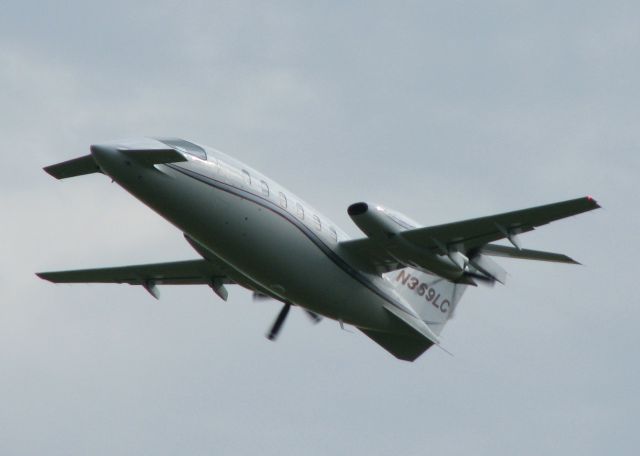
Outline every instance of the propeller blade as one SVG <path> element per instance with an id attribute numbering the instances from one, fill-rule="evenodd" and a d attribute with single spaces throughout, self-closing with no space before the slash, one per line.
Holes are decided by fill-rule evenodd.
<path id="1" fill-rule="evenodd" d="M 267 338 L 272 341 L 276 339 L 287 316 L 289 312 L 291 305 L 292 304 L 286 303 L 285 304 L 278 315 L 268 334 L 267 333 Z"/>

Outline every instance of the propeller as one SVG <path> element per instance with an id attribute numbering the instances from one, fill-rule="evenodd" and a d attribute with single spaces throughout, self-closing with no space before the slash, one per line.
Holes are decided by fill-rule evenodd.
<path id="1" fill-rule="evenodd" d="M 271 328 L 267 335 L 267 338 L 272 341 L 276 339 L 287 316 L 289 312 L 291 305 L 290 303 L 285 303 L 283 307 L 278 315 Z"/>
<path id="2" fill-rule="evenodd" d="M 289 311 L 291 307 L 291 303 L 285 301 L 285 303 L 267 334 L 267 338 L 272 341 L 276 339 L 288 315 Z M 310 319 L 312 323 L 316 324 L 323 320 L 321 316 L 309 310 L 304 309 L 305 313 Z M 266 297 L 262 296 L 263 297 L 257 299 L 263 299 Z"/>
<path id="3" fill-rule="evenodd" d="M 268 339 L 273 341 L 277 338 L 283 324 L 287 317 L 292 304 L 286 301 L 283 307 L 277 317 L 267 335 Z M 276 298 L 254 290 L 252 297 L 254 302 L 256 301 L 273 300 L 277 300 Z M 307 309 L 303 309 L 305 313 L 314 324 L 318 323 L 322 320 L 321 316 Z"/>

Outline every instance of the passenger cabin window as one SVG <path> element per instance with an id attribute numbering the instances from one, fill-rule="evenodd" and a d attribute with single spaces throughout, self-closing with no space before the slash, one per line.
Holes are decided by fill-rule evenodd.
<path id="1" fill-rule="evenodd" d="M 279 203 L 281 207 L 286 208 L 287 208 L 287 199 L 286 195 L 282 192 L 280 192 L 279 195 Z"/>
<path id="2" fill-rule="evenodd" d="M 336 230 L 332 227 L 330 227 L 329 230 L 330 234 L 332 239 L 337 242 L 337 234 Z"/>
<path id="3" fill-rule="evenodd" d="M 299 203 L 296 203 L 296 213 L 297 217 L 303 220 L 304 218 L 304 210 L 303 206 Z"/>
<path id="4" fill-rule="evenodd" d="M 319 231 L 320 231 L 322 227 L 320 218 L 316 215 L 313 215 L 314 227 Z"/>
<path id="5" fill-rule="evenodd" d="M 205 150 L 201 147 L 195 144 L 185 140 L 177 138 L 155 138 L 159 141 L 172 148 L 174 148 L 180 152 L 189 154 L 203 160 L 207 160 L 207 155 Z"/>
<path id="6" fill-rule="evenodd" d="M 239 169 L 236 168 L 225 163 L 224 170 L 224 175 L 231 185 L 240 186 L 244 182 L 242 174 Z"/>
<path id="7" fill-rule="evenodd" d="M 268 197 L 270 193 L 269 191 L 269 187 L 266 181 L 261 181 L 261 188 L 262 194 Z"/>
<path id="8" fill-rule="evenodd" d="M 244 182 L 247 186 L 251 186 L 251 177 L 248 171 L 247 171 L 243 169 L 242 171 L 243 179 Z"/>

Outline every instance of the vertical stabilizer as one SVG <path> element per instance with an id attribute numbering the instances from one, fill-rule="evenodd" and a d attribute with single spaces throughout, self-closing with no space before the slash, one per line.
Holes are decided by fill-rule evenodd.
<path id="1" fill-rule="evenodd" d="M 452 317 L 456 306 L 468 285 L 453 283 L 440 277 L 411 268 L 405 268 L 385 274 L 384 277 L 392 283 L 397 291 L 416 312 L 435 334 L 439 335 L 447 321 Z"/>

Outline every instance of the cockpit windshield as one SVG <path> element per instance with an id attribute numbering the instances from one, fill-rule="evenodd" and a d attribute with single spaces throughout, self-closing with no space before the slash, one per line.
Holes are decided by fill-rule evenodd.
<path id="1" fill-rule="evenodd" d="M 174 148 L 180 152 L 189 154 L 199 158 L 203 160 L 207 160 L 207 154 L 203 148 L 195 144 L 185 140 L 177 138 L 155 138 L 159 141 L 165 144 L 170 147 Z"/>

